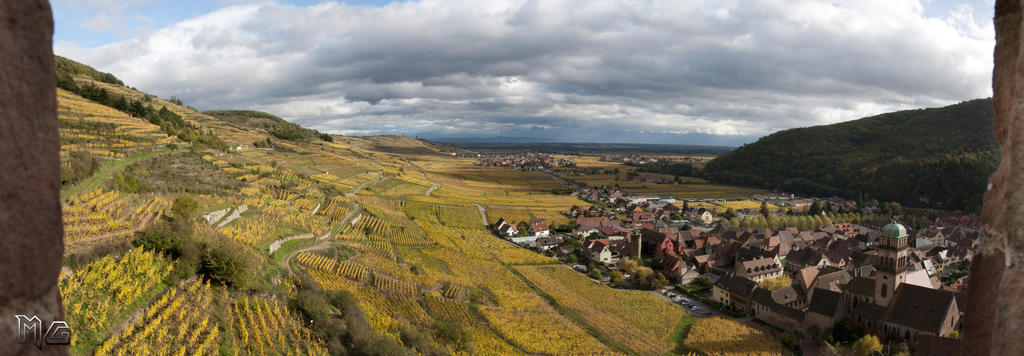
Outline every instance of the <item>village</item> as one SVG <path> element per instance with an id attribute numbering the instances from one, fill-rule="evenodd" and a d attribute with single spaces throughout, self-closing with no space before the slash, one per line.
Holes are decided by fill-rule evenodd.
<path id="1" fill-rule="evenodd" d="M 679 304 L 697 317 L 724 316 L 776 335 L 791 350 L 811 354 L 828 344 L 849 344 L 866 334 L 877 335 L 888 350 L 912 349 L 921 354 L 943 354 L 941 350 L 959 350 L 960 321 L 963 313 L 968 264 L 978 238 L 980 223 L 967 216 L 949 216 L 933 220 L 924 228 L 915 231 L 881 213 L 877 207 L 858 207 L 854 202 L 836 197 L 824 199 L 776 194 L 751 197 L 762 202 L 762 209 L 707 209 L 705 201 L 685 201 L 666 196 L 631 196 L 615 187 L 578 187 L 572 192 L 591 206 L 572 206 L 565 214 L 575 222 L 571 226 L 550 227 L 544 218 L 518 222 L 500 220 L 492 226 L 494 233 L 519 245 L 554 257 L 597 282 L 617 288 L 649 290 Z M 763 208 L 770 202 L 778 208 L 772 213 Z M 786 227 L 783 221 L 797 221 L 796 226 Z"/>
<path id="2" fill-rule="evenodd" d="M 522 171 L 543 170 L 547 170 L 553 168 L 559 168 L 576 167 L 573 161 L 562 158 L 558 158 L 550 155 L 529 153 L 518 153 L 516 154 L 492 154 L 488 155 L 480 154 L 474 154 L 477 159 L 475 165 L 482 167 L 504 167 L 517 169 Z"/>

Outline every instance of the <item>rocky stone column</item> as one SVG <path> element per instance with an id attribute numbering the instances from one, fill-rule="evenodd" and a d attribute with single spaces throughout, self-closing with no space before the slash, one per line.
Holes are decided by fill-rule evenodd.
<path id="1" fill-rule="evenodd" d="M 54 64 L 52 48 L 53 20 L 49 3 L 44 0 L 0 1 L 0 355 L 49 354 L 67 354 L 67 347 L 43 345 L 40 351 L 29 339 L 25 345 L 17 344 L 17 313 L 41 318 L 44 330 L 51 321 L 65 319 L 57 281 L 63 253 L 63 228 L 59 193 L 60 185 L 59 137 L 57 121 Z"/>
<path id="2" fill-rule="evenodd" d="M 963 323 L 963 355 L 1024 355 L 1024 343 L 1021 338 L 1024 332 L 1024 263 L 1022 259 L 1024 251 L 1024 118 L 1024 68 L 1021 53 L 1022 0 L 999 0 L 996 4 L 994 23 L 996 31 L 996 47 L 994 53 L 993 89 L 995 113 L 994 134 L 1000 145 L 1002 159 L 998 169 L 990 178 L 982 215 L 983 229 L 980 247 L 973 258 L 969 278 L 965 316 Z"/>

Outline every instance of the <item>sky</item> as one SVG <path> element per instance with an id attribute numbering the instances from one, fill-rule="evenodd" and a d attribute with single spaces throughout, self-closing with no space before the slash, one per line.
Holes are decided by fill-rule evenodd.
<path id="1" fill-rule="evenodd" d="M 259 109 L 320 131 L 348 135 L 399 134 L 428 138 L 518 139 L 579 142 L 654 143 L 736 146 L 779 130 L 840 122 L 897 110 L 943 106 L 991 95 L 994 1 L 882 0 L 819 1 L 815 0 L 579 0 L 264 1 L 52 0 L 55 20 L 54 52 L 114 74 L 128 85 L 162 97 L 176 96 L 197 109 Z"/>

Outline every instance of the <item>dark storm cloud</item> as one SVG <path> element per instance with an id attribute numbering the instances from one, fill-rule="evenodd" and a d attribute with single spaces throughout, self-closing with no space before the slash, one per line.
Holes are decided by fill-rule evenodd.
<path id="1" fill-rule="evenodd" d="M 114 72 L 130 84 L 162 96 L 174 95 L 199 108 L 251 108 L 269 111 L 322 131 L 355 134 L 396 133 L 424 136 L 530 136 L 579 141 L 707 143 L 714 142 L 742 143 L 779 129 L 836 122 L 897 109 L 940 105 L 990 95 L 991 51 L 994 42 L 991 24 L 976 25 L 964 6 L 945 18 L 927 18 L 917 1 L 854 1 L 840 5 L 814 1 L 638 1 L 420 1 L 368 7 L 326 3 L 308 8 L 266 4 L 229 7 L 129 40 L 91 49 L 58 42 L 58 52 Z"/>

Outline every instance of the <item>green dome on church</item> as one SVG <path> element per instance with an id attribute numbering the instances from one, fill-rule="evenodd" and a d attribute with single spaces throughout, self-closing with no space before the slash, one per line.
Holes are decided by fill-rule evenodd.
<path id="1" fill-rule="evenodd" d="M 883 227 L 882 232 L 882 237 L 896 238 L 907 237 L 907 232 L 906 227 L 896 222 L 893 222 Z"/>

